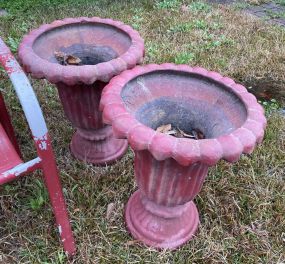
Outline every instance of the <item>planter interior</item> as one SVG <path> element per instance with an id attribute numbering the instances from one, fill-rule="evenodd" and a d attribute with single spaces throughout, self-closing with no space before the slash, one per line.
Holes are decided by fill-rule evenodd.
<path id="1" fill-rule="evenodd" d="M 227 134 L 242 126 L 246 119 L 247 115 L 246 107 L 239 97 L 224 85 L 212 79 L 193 73 L 189 73 L 170 70 L 166 71 L 157 71 L 145 74 L 137 77 L 132 80 L 122 89 L 121 96 L 127 109 L 138 121 L 154 130 L 161 125 L 170 124 L 183 130 L 184 132 L 189 133 L 194 129 L 202 132 L 206 139 L 215 138 L 222 135 Z"/>
<path id="2" fill-rule="evenodd" d="M 43 59 L 47 60 L 54 63 L 59 63 L 55 56 L 55 52 L 61 51 L 61 52 L 78 57 L 81 61 L 78 65 L 95 65 L 100 63 L 109 61 L 118 57 L 129 49 L 131 42 L 131 38 L 123 31 L 118 28 L 107 24 L 90 22 L 83 23 L 77 23 L 64 25 L 49 30 L 40 35 L 33 43 L 33 49 L 36 54 Z"/>

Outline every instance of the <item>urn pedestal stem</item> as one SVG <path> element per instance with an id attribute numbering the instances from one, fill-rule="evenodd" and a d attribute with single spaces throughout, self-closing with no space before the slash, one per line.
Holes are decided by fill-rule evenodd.
<path id="1" fill-rule="evenodd" d="M 73 156 L 80 160 L 99 165 L 103 165 L 113 163 L 124 155 L 128 147 L 127 141 L 123 139 L 117 139 L 113 137 L 112 129 L 109 125 L 104 125 L 102 121 L 102 114 L 99 110 L 99 104 L 101 97 L 102 90 L 106 84 L 105 82 L 97 81 L 92 85 L 88 85 L 80 84 L 72 86 L 69 86 L 63 83 L 56 84 L 66 117 L 68 118 L 76 129 L 71 141 L 70 148 Z"/>
<path id="2" fill-rule="evenodd" d="M 133 194 L 128 202 L 126 210 L 126 220 L 128 228 L 135 238 L 142 241 L 147 245 L 159 248 L 176 248 L 191 239 L 198 228 L 199 218 L 198 212 L 195 205 L 192 201 L 201 188 L 207 174 L 208 166 L 198 163 L 193 164 L 190 166 L 183 166 L 179 164 L 171 158 L 161 161 L 156 160 L 149 151 L 135 151 L 135 175 L 139 190 Z"/>

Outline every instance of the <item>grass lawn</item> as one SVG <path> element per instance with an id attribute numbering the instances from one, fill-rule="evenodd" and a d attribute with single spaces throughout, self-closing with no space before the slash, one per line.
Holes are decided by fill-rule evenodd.
<path id="1" fill-rule="evenodd" d="M 264 102 L 269 120 L 264 142 L 250 155 L 244 155 L 236 164 L 229 164 L 223 161 L 211 169 L 202 190 L 195 200 L 199 208 L 201 224 L 196 237 L 178 250 L 174 251 L 158 251 L 139 244 L 133 240 L 126 230 L 123 217 L 124 207 L 129 197 L 137 188 L 133 176 L 133 154 L 130 149 L 122 160 L 111 166 L 99 168 L 75 160 L 70 154 L 68 147 L 73 131 L 69 122 L 65 119 L 56 89 L 45 80 L 31 80 L 40 102 L 51 134 L 78 249 L 77 255 L 68 261 L 62 250 L 46 192 L 38 172 L 0 188 L 0 263 L 183 263 L 281 263 L 285 261 L 285 118 L 270 111 L 284 102 L 285 92 L 285 30 L 265 23 L 229 7 L 219 6 L 211 6 L 203 2 L 182 1 L 174 0 L 153 1 L 149 0 L 135 1 L 71 0 L 1 0 L 0 7 L 8 10 L 9 16 L 0 17 L 0 35 L 16 54 L 18 44 L 24 34 L 42 24 L 67 17 L 88 16 L 108 17 L 122 21 L 136 28 L 145 40 L 146 56 L 144 63 L 154 63 L 171 62 L 202 66 L 208 69 L 217 71 L 247 85 L 254 92 L 262 96 L 265 92 L 267 97 L 275 97 L 277 102 Z M 25 159 L 33 158 L 35 153 L 23 115 L 11 86 L 4 72 L 0 68 L 0 88 L 8 104 Z M 106 217 L 107 205 L 114 202 L 115 208 L 108 220 Z"/>

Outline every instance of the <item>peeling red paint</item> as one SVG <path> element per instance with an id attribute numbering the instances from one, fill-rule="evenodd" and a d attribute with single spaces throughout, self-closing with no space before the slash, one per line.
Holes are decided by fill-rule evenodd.
<path id="1" fill-rule="evenodd" d="M 51 143 L 42 114 L 41 110 L 31 86 L 26 76 L 18 63 L 0 37 L 0 62 L 8 74 L 11 80 L 19 98 L 31 130 L 37 151 L 38 157 L 30 161 L 24 162 L 20 159 L 20 151 L 14 135 L 13 128 L 2 96 L 0 93 L 0 181 L 0 185 L 12 181 L 37 169 L 41 169 L 43 172 L 45 183 L 48 190 L 50 199 L 57 224 L 60 228 L 60 236 L 65 250 L 69 255 L 73 255 L 76 251 L 74 239 L 72 233 L 64 199 Z"/>
<path id="2" fill-rule="evenodd" d="M 41 138 L 33 137 L 37 147 L 38 148 L 42 151 L 47 150 L 51 143 L 50 142 L 49 137 L 48 139 L 48 134 L 46 134 Z"/>
<path id="3" fill-rule="evenodd" d="M 3 54 L 5 55 L 0 55 L 0 62 L 3 66 L 5 70 L 9 75 L 13 73 L 22 72 L 22 70 L 19 65 L 15 59 L 12 54 Z"/>

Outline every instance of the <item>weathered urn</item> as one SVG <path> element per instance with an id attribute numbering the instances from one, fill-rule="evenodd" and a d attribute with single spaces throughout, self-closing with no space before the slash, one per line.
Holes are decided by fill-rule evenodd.
<path id="1" fill-rule="evenodd" d="M 35 78 L 45 78 L 57 86 L 59 94 L 66 116 L 77 129 L 71 141 L 71 151 L 76 158 L 95 164 L 105 164 L 113 162 L 122 156 L 127 149 L 127 141 L 122 139 L 115 139 L 112 134 L 111 127 L 103 124 L 101 113 L 98 108 L 102 90 L 112 77 L 127 69 L 133 68 L 137 64 L 141 62 L 144 54 L 144 44 L 142 39 L 136 31 L 121 22 L 108 19 L 102 19 L 97 17 L 89 18 L 69 18 L 44 25 L 24 37 L 19 49 L 19 57 L 26 71 L 30 73 Z"/>
<path id="2" fill-rule="evenodd" d="M 135 238 L 150 246 L 161 248 L 176 248 L 193 237 L 198 226 L 199 220 L 198 212 L 193 200 L 200 190 L 208 172 L 208 167 L 215 165 L 221 158 L 233 163 L 237 161 L 242 153 L 251 153 L 257 143 L 262 141 L 266 124 L 263 108 L 258 104 L 256 98 L 241 85 L 236 83 L 231 79 L 198 67 L 191 67 L 184 65 L 163 64 L 157 65 L 138 66 L 131 70 L 126 71 L 112 80 L 109 85 L 104 88 L 100 105 L 103 115 L 104 122 L 112 125 L 114 135 L 118 138 L 127 138 L 135 153 L 135 176 L 139 189 L 131 196 L 126 207 L 125 217 L 128 229 Z M 165 124 L 169 124 L 189 134 L 194 130 L 202 134 L 205 139 L 178 138 L 155 130 Z"/>

